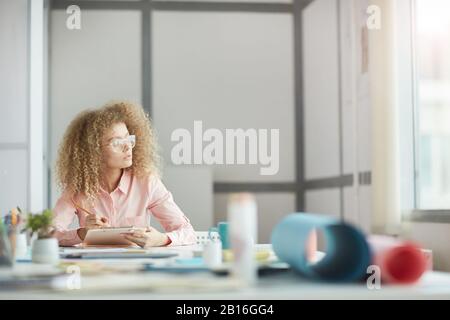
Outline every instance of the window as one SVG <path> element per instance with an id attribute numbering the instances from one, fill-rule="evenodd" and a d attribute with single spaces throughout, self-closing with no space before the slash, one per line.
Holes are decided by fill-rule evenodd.
<path id="1" fill-rule="evenodd" d="M 415 0 L 414 26 L 415 72 L 415 91 L 416 96 L 415 107 L 416 121 L 415 134 L 417 162 L 416 167 L 418 173 L 416 180 L 417 209 L 450 209 L 450 21 L 447 17 L 450 13 L 450 0 Z"/>

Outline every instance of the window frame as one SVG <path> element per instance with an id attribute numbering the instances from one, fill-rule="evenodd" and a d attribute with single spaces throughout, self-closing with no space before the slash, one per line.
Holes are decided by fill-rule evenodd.
<path id="1" fill-rule="evenodd" d="M 400 162 L 402 165 L 400 170 L 401 178 L 401 196 L 402 222 L 409 222 L 450 223 L 450 209 L 420 209 L 420 198 L 419 194 L 420 190 L 419 161 L 420 151 L 419 136 L 417 133 L 419 126 L 419 109 L 417 96 L 418 83 L 415 44 L 415 16 L 416 0 L 398 0 L 396 7 L 396 31 L 397 35 L 407 35 L 403 37 L 397 36 L 396 52 L 395 54 L 397 73 L 398 113 L 406 116 L 399 117 L 400 135 L 399 133 L 400 145 Z"/>

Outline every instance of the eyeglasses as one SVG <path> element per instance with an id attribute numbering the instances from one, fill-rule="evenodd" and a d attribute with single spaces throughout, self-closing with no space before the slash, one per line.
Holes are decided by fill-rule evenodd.
<path id="1" fill-rule="evenodd" d="M 123 152 L 125 148 L 125 146 L 127 146 L 132 149 L 133 148 L 134 148 L 136 142 L 136 138 L 135 135 L 131 135 L 126 138 L 120 139 L 122 138 L 115 138 L 107 145 L 110 146 L 111 146 L 112 150 L 116 152 Z"/>

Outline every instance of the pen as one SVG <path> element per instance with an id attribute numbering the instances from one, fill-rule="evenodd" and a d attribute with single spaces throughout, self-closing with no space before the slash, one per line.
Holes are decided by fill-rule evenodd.
<path id="1" fill-rule="evenodd" d="M 91 212 L 86 209 L 85 209 L 77 204 L 73 199 L 73 197 L 71 200 L 74 205 L 76 208 L 81 210 L 89 214 L 90 215 L 95 215 L 95 214 Z"/>
<path id="2" fill-rule="evenodd" d="M 12 226 L 16 226 L 18 221 L 18 213 L 16 208 L 13 208 L 11 211 L 11 224 Z"/>
<path id="3" fill-rule="evenodd" d="M 71 198 L 71 200 L 73 204 L 76 208 L 81 210 L 88 214 L 88 215 L 92 215 L 96 216 L 97 215 L 80 206 L 72 199 L 74 198 Z M 105 217 L 101 217 L 101 221 L 103 222 L 107 222 L 107 219 Z"/>

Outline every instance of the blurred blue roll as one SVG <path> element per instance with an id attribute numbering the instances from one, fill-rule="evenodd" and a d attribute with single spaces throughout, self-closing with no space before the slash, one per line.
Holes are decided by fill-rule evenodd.
<path id="1" fill-rule="evenodd" d="M 371 255 L 370 248 L 363 233 L 353 226 L 342 222 L 332 217 L 323 216 L 299 212 L 288 215 L 279 222 L 274 229 L 271 236 L 271 242 L 275 253 L 281 261 L 288 263 L 291 267 L 306 277 L 318 280 L 342 282 L 347 282 L 360 280 L 365 277 L 367 268 L 371 262 Z M 309 235 L 315 230 L 323 234 L 325 242 L 326 254 L 318 263 L 309 262 L 307 258 L 306 245 Z"/>

